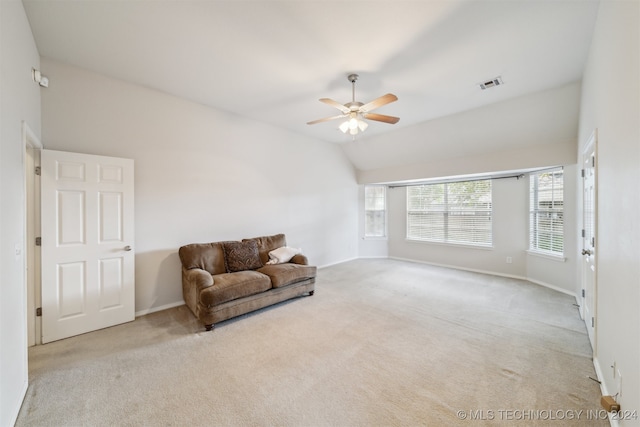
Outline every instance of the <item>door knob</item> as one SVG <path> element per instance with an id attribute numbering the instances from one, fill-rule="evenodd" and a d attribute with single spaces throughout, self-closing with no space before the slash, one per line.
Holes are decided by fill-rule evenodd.
<path id="1" fill-rule="evenodd" d="M 590 255 L 593 253 L 589 250 L 583 249 L 582 251 L 582 255 Z"/>
<path id="2" fill-rule="evenodd" d="M 131 246 L 128 245 L 124 247 L 125 252 L 126 251 L 130 251 L 132 250 Z"/>

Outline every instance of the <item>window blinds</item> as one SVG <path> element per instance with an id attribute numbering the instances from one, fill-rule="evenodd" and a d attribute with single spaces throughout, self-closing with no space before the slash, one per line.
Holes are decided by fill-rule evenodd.
<path id="1" fill-rule="evenodd" d="M 365 186 L 365 237 L 386 237 L 386 190 L 385 186 Z"/>
<path id="2" fill-rule="evenodd" d="M 412 186 L 407 187 L 407 238 L 414 240 L 483 246 L 490 246 L 492 242 L 492 191 L 491 180 L 453 182 Z"/>
<path id="3" fill-rule="evenodd" d="M 564 196 L 563 187 L 563 169 L 555 169 L 547 171 L 536 173 L 530 175 L 530 196 L 529 233 L 530 250 L 540 252 L 559 255 L 563 254 L 563 200 Z"/>

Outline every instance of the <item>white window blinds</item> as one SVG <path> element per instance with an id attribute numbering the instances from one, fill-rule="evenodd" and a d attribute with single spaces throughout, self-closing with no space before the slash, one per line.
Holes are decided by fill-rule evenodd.
<path id="1" fill-rule="evenodd" d="M 530 183 L 529 248 L 532 251 L 547 253 L 554 255 L 563 255 L 563 209 L 564 205 L 563 169 L 554 169 L 547 171 L 530 174 Z"/>
<path id="2" fill-rule="evenodd" d="M 478 180 L 476 181 L 452 182 L 414 186 L 407 187 L 407 238 L 413 240 L 461 244 L 479 246 L 492 246 L 492 191 L 491 180 Z"/>
<path id="3" fill-rule="evenodd" d="M 386 236 L 386 187 L 378 185 L 376 186 L 365 186 L 365 237 L 374 237 L 381 238 Z"/>

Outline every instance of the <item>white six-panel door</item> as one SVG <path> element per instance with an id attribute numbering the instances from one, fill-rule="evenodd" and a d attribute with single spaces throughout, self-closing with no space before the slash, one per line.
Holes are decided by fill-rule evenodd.
<path id="1" fill-rule="evenodd" d="M 49 342 L 134 320 L 135 314 L 134 260 L 133 240 L 134 236 L 134 213 L 133 160 L 48 150 L 42 150 L 41 166 L 42 310 L 42 343 Z"/>

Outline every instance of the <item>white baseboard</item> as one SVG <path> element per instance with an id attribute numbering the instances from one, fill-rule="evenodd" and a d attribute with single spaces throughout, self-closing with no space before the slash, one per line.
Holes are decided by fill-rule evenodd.
<path id="1" fill-rule="evenodd" d="M 148 309 L 142 310 L 135 313 L 135 317 L 139 317 L 142 316 L 156 312 L 180 306 L 185 304 L 185 302 L 183 301 L 178 301 L 180 302 L 176 302 L 157 307 L 153 307 Z"/>
<path id="2" fill-rule="evenodd" d="M 332 263 L 316 267 L 319 269 L 322 269 L 333 266 L 341 264 L 352 261 L 360 258 L 358 257 L 354 257 Z"/>
<path id="3" fill-rule="evenodd" d="M 186 303 L 182 300 L 180 301 L 171 303 L 157 307 L 153 307 L 151 308 L 142 310 L 135 312 L 135 317 L 139 317 L 156 312 L 180 306 Z M 341 264 L 352 261 L 358 259 L 358 257 L 354 257 L 333 263 L 316 267 L 319 269 L 321 269 Z"/>
<path id="4" fill-rule="evenodd" d="M 535 284 L 572 296 L 576 299 L 576 295 L 575 293 L 559 287 L 534 279 L 523 276 L 515 275 L 492 271 L 469 268 L 451 265 L 424 261 L 397 257 L 390 257 L 388 258 L 403 261 L 412 262 L 430 265 L 447 268 L 478 273 L 492 275 L 496 276 L 528 281 Z"/>
<path id="5" fill-rule="evenodd" d="M 504 277 L 521 280 L 528 280 L 526 277 L 501 273 L 485 270 L 475 269 L 446 264 L 430 262 L 421 260 L 410 259 L 406 258 L 394 257 L 389 257 L 389 259 L 411 262 L 429 265 L 452 269 L 466 271 L 497 276 Z"/>
<path id="6" fill-rule="evenodd" d="M 595 356 L 593 359 L 593 364 L 595 369 L 596 375 L 600 385 L 601 393 L 604 396 L 609 396 L 611 395 L 608 390 L 604 381 L 603 380 L 603 373 L 598 359 Z M 619 427 L 619 421 L 611 417 L 610 412 L 608 416 L 611 427 Z"/>
<path id="7" fill-rule="evenodd" d="M 18 417 L 28 389 L 28 379 L 24 381 L 22 388 L 19 391 L 15 409 L 12 411 L 10 420 L 12 420 L 9 425 L 14 426 L 17 421 Z"/>
<path id="8" fill-rule="evenodd" d="M 316 267 L 320 270 L 359 259 L 392 259 L 402 261 L 411 262 L 447 268 L 497 276 L 510 278 L 520 280 L 525 280 L 538 285 L 572 296 L 578 300 L 575 293 L 553 285 L 523 276 L 513 275 L 492 271 L 468 268 L 445 264 L 436 263 L 419 260 L 405 258 L 386 256 L 354 257 Z M 134 316 L 138 317 L 186 304 L 183 300 L 158 307 L 137 311 Z"/>
<path id="9" fill-rule="evenodd" d="M 557 291 L 573 297 L 577 300 L 577 294 L 568 290 L 549 284 L 535 279 L 530 278 L 526 278 L 524 279 L 528 281 Z"/>

